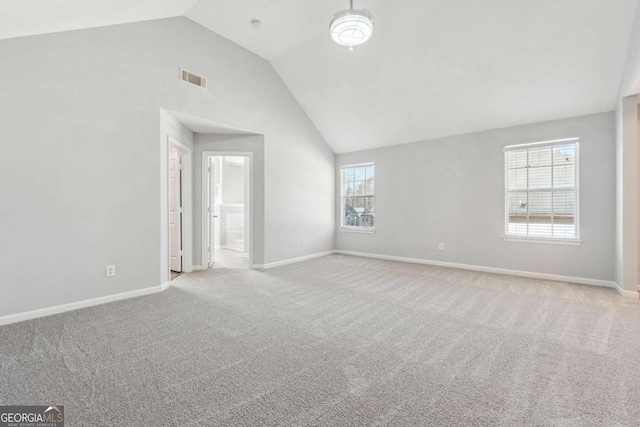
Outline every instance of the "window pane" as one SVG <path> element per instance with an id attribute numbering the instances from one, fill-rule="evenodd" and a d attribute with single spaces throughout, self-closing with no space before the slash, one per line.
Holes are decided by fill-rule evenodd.
<path id="1" fill-rule="evenodd" d="M 576 191 L 562 191 L 560 192 L 554 192 L 553 198 L 554 204 L 554 214 L 563 216 L 566 215 L 575 216 L 576 212 Z"/>
<path id="2" fill-rule="evenodd" d="M 374 178 L 374 166 L 372 165 L 368 166 L 367 165 L 365 172 L 365 179 L 369 180 L 370 179 Z"/>
<path id="3" fill-rule="evenodd" d="M 528 194 L 529 206 L 529 212 L 530 216 L 535 215 L 539 216 L 544 215 L 550 222 L 550 218 L 552 211 L 552 192 L 534 192 Z"/>
<path id="4" fill-rule="evenodd" d="M 355 167 L 357 168 L 353 168 L 354 178 L 355 181 L 361 181 L 365 180 L 366 176 L 366 168 L 364 167 Z"/>
<path id="5" fill-rule="evenodd" d="M 525 215 L 525 218 L 528 211 L 527 204 L 528 206 L 528 197 L 526 192 L 521 192 L 523 193 L 517 192 L 519 193 L 510 193 L 508 198 L 509 208 L 509 214 Z"/>
<path id="6" fill-rule="evenodd" d="M 344 221 L 343 225 L 348 226 L 357 226 L 357 220 L 359 216 L 354 206 L 354 198 L 348 197 L 344 199 Z"/>
<path id="7" fill-rule="evenodd" d="M 529 189 L 544 189 L 552 187 L 552 178 L 551 174 L 552 168 L 550 167 L 533 167 L 528 169 L 529 173 L 528 183 Z"/>
<path id="8" fill-rule="evenodd" d="M 507 234 L 545 238 L 574 239 L 578 237 L 578 200 L 576 174 L 578 166 L 578 144 L 573 142 L 554 146 L 511 151 L 507 153 L 507 191 L 506 195 L 507 223 Z"/>
<path id="9" fill-rule="evenodd" d="M 536 237 L 544 238 L 548 237 L 552 237 L 552 231 L 551 220 L 539 222 L 537 221 L 530 221 L 529 225 L 528 234 L 529 236 Z"/>
<path id="10" fill-rule="evenodd" d="M 526 235 L 528 227 L 527 215 L 528 211 L 528 207 L 527 193 L 510 193 L 508 199 L 508 226 L 507 231 L 509 234 Z"/>
<path id="11" fill-rule="evenodd" d="M 344 180 L 347 181 L 351 182 L 354 181 L 354 173 L 353 169 L 349 168 L 344 168 L 346 169 L 343 169 Z"/>
<path id="12" fill-rule="evenodd" d="M 374 195 L 375 182 L 373 177 L 369 177 L 365 183 L 365 194 L 368 195 Z"/>
<path id="13" fill-rule="evenodd" d="M 354 203 L 355 198 L 351 197 L 345 197 L 344 202 L 345 200 L 345 207 L 353 208 L 355 201 Z"/>
<path id="14" fill-rule="evenodd" d="M 374 208 L 374 197 L 370 196 L 368 197 L 364 197 L 363 199 L 364 203 L 364 207 L 367 213 L 368 212 L 373 212 Z"/>
<path id="15" fill-rule="evenodd" d="M 550 166 L 552 163 L 552 152 L 550 146 L 545 148 L 541 148 L 533 149 L 529 150 L 528 157 L 528 166 Z"/>
<path id="16" fill-rule="evenodd" d="M 550 237 L 552 233 L 551 221 L 552 219 L 552 192 L 540 192 L 538 193 L 529 193 L 529 235 L 541 237 Z"/>
<path id="17" fill-rule="evenodd" d="M 370 228 L 374 226 L 374 203 L 375 199 L 374 194 L 375 186 L 374 165 L 367 165 L 365 166 L 359 166 L 343 168 L 343 193 L 344 213 L 343 226 Z"/>
<path id="18" fill-rule="evenodd" d="M 363 195 L 364 193 L 364 181 L 362 180 L 358 180 L 354 182 L 354 195 Z"/>
<path id="19" fill-rule="evenodd" d="M 343 186 L 344 188 L 344 196 L 349 196 L 354 195 L 354 191 L 355 183 L 352 181 L 345 181 Z"/>
<path id="20" fill-rule="evenodd" d="M 364 206 L 363 211 L 360 216 L 360 225 L 363 227 L 374 227 L 374 215 L 375 217 L 374 208 L 374 197 L 367 197 L 363 198 L 363 202 Z"/>
<path id="21" fill-rule="evenodd" d="M 508 173 L 509 173 L 509 190 L 527 190 L 527 171 L 526 167 L 521 169 L 510 169 Z"/>
<path id="22" fill-rule="evenodd" d="M 554 170 L 553 188 L 560 188 L 575 187 L 575 164 L 564 164 L 559 166 L 554 166 L 553 170 Z"/>
<path id="23" fill-rule="evenodd" d="M 514 151 L 508 152 L 509 166 L 511 168 L 523 168 L 527 166 L 527 150 L 521 151 Z"/>
<path id="24" fill-rule="evenodd" d="M 555 147 L 553 147 L 553 161 L 554 165 L 569 164 L 575 164 L 575 145 L 571 144 L 572 145 L 566 145 Z"/>
<path id="25" fill-rule="evenodd" d="M 553 219 L 553 233 L 554 237 L 559 238 L 576 238 L 576 221 L 575 216 L 569 215 L 555 215 Z"/>

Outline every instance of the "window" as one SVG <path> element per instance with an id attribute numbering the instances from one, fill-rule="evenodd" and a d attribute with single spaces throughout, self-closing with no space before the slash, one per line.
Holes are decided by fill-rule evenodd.
<path id="1" fill-rule="evenodd" d="M 579 143 L 577 139 L 571 139 L 505 147 L 506 183 L 506 237 L 579 242 L 579 194 L 578 187 Z"/>
<path id="2" fill-rule="evenodd" d="M 341 208 L 342 213 L 341 226 L 343 230 L 366 231 L 374 231 L 375 221 L 375 169 L 374 164 L 365 164 L 361 165 L 346 166 L 341 168 L 341 195 L 342 199 Z"/>

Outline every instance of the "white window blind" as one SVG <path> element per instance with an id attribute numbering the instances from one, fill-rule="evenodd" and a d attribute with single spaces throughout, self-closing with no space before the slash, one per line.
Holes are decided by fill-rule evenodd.
<path id="1" fill-rule="evenodd" d="M 579 143 L 577 139 L 571 139 L 541 143 L 505 147 L 506 183 L 506 235 L 510 236 L 536 239 L 579 240 Z"/>
<path id="2" fill-rule="evenodd" d="M 375 223 L 375 168 L 374 164 L 362 164 L 342 167 L 341 172 L 342 201 L 341 206 L 342 213 L 341 226 L 344 229 L 349 229 L 365 231 L 374 231 Z"/>

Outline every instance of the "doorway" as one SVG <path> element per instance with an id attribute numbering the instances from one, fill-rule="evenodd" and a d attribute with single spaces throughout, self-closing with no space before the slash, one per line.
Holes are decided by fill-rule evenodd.
<path id="1" fill-rule="evenodd" d="M 251 265 L 252 241 L 251 219 L 252 215 L 252 192 L 251 188 L 252 170 L 252 158 L 251 153 L 203 153 L 204 169 L 207 173 L 203 175 L 205 182 L 202 189 L 206 192 L 206 203 L 204 215 L 205 223 L 203 229 L 206 235 L 203 239 L 206 249 L 203 253 L 206 257 L 206 268 L 247 268 Z"/>
<path id="2" fill-rule="evenodd" d="M 171 144 L 169 150 L 169 223 L 170 259 L 171 281 L 179 276 L 183 271 L 183 267 L 182 212 L 183 208 L 182 185 L 183 178 L 182 174 L 183 168 L 183 157 L 181 152 Z"/>
<path id="3" fill-rule="evenodd" d="M 190 200 L 191 188 L 191 149 L 169 136 L 167 157 L 168 163 L 168 184 L 167 188 L 168 204 L 168 221 L 169 225 L 168 238 L 169 280 L 173 280 L 185 272 L 192 271 L 191 252 L 192 239 L 191 234 Z"/>

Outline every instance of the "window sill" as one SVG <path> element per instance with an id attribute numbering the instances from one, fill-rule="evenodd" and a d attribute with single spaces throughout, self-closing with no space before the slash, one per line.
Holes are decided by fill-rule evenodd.
<path id="1" fill-rule="evenodd" d="M 529 237 L 509 236 L 504 236 L 504 242 L 524 243 L 545 244 L 557 245 L 574 246 L 581 246 L 584 241 L 578 240 L 573 240 L 551 239 Z"/>
<path id="2" fill-rule="evenodd" d="M 356 233 L 371 234 L 375 234 L 375 229 L 373 228 L 359 228 L 341 227 L 339 232 Z"/>

